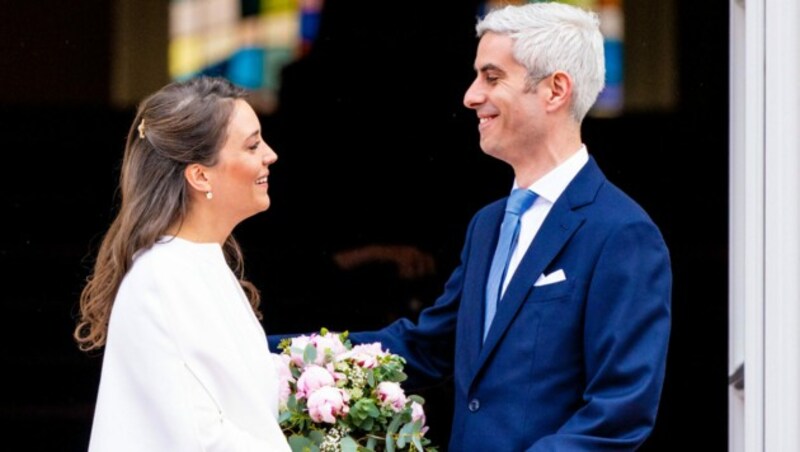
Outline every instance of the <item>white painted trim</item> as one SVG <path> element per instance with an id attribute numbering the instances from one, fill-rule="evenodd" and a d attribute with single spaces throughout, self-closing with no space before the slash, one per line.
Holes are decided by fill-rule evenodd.
<path id="1" fill-rule="evenodd" d="M 777 451 L 800 451 L 800 301 L 800 3 L 796 0 L 731 1 L 731 5 L 730 226 L 730 326 L 729 367 L 733 372 L 743 358 L 746 364 L 744 394 L 730 388 L 729 407 L 729 449 L 736 452 Z"/>
<path id="2" fill-rule="evenodd" d="M 743 260 L 745 275 L 744 297 L 745 305 L 745 418 L 745 450 L 751 452 L 764 451 L 764 414 L 763 405 L 764 383 L 763 367 L 764 359 L 763 315 L 764 305 L 764 158 L 764 52 L 764 2 L 752 1 L 745 5 L 745 132 L 744 162 L 745 185 L 744 204 L 745 242 Z"/>
<path id="3" fill-rule="evenodd" d="M 796 0 L 767 0 L 765 11 L 765 47 L 766 51 L 765 104 L 765 271 L 765 296 L 764 323 L 765 357 L 764 361 L 765 389 L 764 419 L 765 451 L 800 451 L 800 87 L 800 3 Z"/>
<path id="4" fill-rule="evenodd" d="M 764 243 L 765 239 L 764 222 L 765 98 L 765 76 L 764 1 L 743 2 L 731 0 L 731 47 L 730 188 L 729 331 L 729 369 L 731 374 L 744 360 L 745 366 L 745 389 L 741 392 L 729 388 L 729 450 L 734 451 L 764 451 Z"/>
<path id="5" fill-rule="evenodd" d="M 730 148 L 729 173 L 729 280 L 729 324 L 728 375 L 732 376 L 740 366 L 744 365 L 746 353 L 745 346 L 745 287 L 753 286 L 746 267 L 747 229 L 747 211 L 745 207 L 754 203 L 745 201 L 747 194 L 752 192 L 747 185 L 745 158 L 745 133 L 747 129 L 745 119 L 745 71 L 746 67 L 745 38 L 745 10 L 738 0 L 730 0 L 730 65 L 729 84 L 730 88 L 729 135 Z M 745 452 L 745 389 L 739 390 L 729 387 L 728 432 L 729 452 Z"/>

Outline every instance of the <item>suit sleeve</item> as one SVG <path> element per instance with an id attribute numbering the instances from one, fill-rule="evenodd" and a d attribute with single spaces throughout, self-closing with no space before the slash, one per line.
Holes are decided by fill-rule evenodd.
<path id="1" fill-rule="evenodd" d="M 397 320 L 381 330 L 350 333 L 349 338 L 353 344 L 364 344 L 380 342 L 383 349 L 403 357 L 406 361 L 405 371 L 409 378 L 403 383 L 406 389 L 415 390 L 439 383 L 443 379 L 452 374 L 453 362 L 453 351 L 455 336 L 455 325 L 462 284 L 463 263 L 451 275 L 445 287 L 445 291 L 432 306 L 423 310 L 416 324 L 407 318 Z M 297 334 L 276 334 L 267 336 L 269 347 L 273 353 L 282 353 L 278 347 L 281 340 L 294 338 Z"/>
<path id="2" fill-rule="evenodd" d="M 422 311 L 416 324 L 407 319 L 401 319 L 378 331 L 354 333 L 350 336 L 354 343 L 380 342 L 384 348 L 405 358 L 407 363 L 405 370 L 410 378 L 404 383 L 409 389 L 417 389 L 439 383 L 453 373 L 454 351 L 456 324 L 463 287 L 464 271 L 469 254 L 469 247 L 477 216 L 470 222 L 464 247 L 461 254 L 461 261 L 446 283 L 444 292 L 432 306 Z"/>
<path id="3" fill-rule="evenodd" d="M 634 450 L 648 437 L 654 425 L 663 382 L 670 328 L 671 275 L 668 251 L 654 223 L 643 221 L 626 225 L 613 232 L 604 245 L 589 283 L 584 326 L 584 345 L 585 386 L 582 405 L 555 434 L 543 437 L 527 450 L 533 451 L 594 450 Z"/>

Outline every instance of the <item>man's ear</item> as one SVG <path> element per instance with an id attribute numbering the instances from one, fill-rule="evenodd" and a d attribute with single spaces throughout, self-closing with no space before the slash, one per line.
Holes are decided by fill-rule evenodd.
<path id="1" fill-rule="evenodd" d="M 568 73 L 561 71 L 555 71 L 549 79 L 548 87 L 550 91 L 550 95 L 547 101 L 547 111 L 554 111 L 561 108 L 568 108 L 572 101 L 573 91 L 573 81 L 571 77 Z"/>
<path id="2" fill-rule="evenodd" d="M 200 192 L 205 193 L 211 192 L 212 188 L 207 174 L 208 168 L 202 165 L 195 163 L 187 166 L 184 172 L 184 175 L 190 187 Z"/>

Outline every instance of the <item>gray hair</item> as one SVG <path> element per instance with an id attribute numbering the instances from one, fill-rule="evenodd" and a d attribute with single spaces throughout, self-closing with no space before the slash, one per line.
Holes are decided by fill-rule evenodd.
<path id="1" fill-rule="evenodd" d="M 510 5 L 490 12 L 476 24 L 478 38 L 489 32 L 511 36 L 513 40 L 513 55 L 528 71 L 528 83 L 532 86 L 543 78 L 559 70 L 569 73 L 574 82 L 571 110 L 573 117 L 580 123 L 596 100 L 604 86 L 605 74 L 605 64 L 602 35 L 599 29 L 599 17 L 594 13 L 561 3 L 533 3 L 517 6 Z"/>

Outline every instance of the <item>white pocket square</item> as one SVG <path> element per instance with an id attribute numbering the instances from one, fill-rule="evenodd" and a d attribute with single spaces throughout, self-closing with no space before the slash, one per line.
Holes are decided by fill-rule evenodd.
<path id="1" fill-rule="evenodd" d="M 560 269 L 547 275 L 543 274 L 536 280 L 533 286 L 535 287 L 548 285 L 560 282 L 566 280 L 566 276 L 563 270 Z"/>

